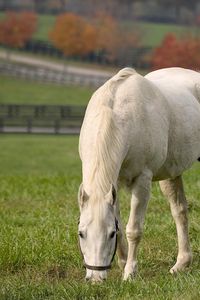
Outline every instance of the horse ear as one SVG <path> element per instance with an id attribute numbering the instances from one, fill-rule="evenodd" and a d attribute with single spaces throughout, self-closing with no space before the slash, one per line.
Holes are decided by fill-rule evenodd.
<path id="1" fill-rule="evenodd" d="M 78 201 L 80 208 L 82 208 L 89 198 L 89 197 L 86 192 L 85 192 L 83 187 L 83 183 L 82 182 L 79 188 L 78 195 Z"/>
<path id="2" fill-rule="evenodd" d="M 106 198 L 107 202 L 111 204 L 112 205 L 114 205 L 116 201 L 116 190 L 113 184 L 112 184 L 110 189 L 107 195 L 106 194 Z"/>

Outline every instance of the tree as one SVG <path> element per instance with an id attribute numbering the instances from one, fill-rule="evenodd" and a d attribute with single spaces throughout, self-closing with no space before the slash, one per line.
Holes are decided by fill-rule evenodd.
<path id="1" fill-rule="evenodd" d="M 0 43 L 9 47 L 19 48 L 23 47 L 28 40 L 30 40 L 32 36 L 36 29 L 36 24 L 37 18 L 35 14 L 30 12 L 24 12 L 20 13 L 8 12 L 5 16 L 5 18 L 0 21 Z"/>
<path id="2" fill-rule="evenodd" d="M 53 29 L 49 35 L 50 39 L 56 48 L 60 49 L 66 56 L 75 55 L 84 55 L 89 53 L 96 48 L 96 31 L 94 27 L 88 22 L 83 18 L 77 15 L 70 13 L 66 13 L 57 17 L 55 25 Z"/>
<path id="3" fill-rule="evenodd" d="M 200 68 L 200 55 L 199 57 L 200 49 L 200 39 L 195 38 L 190 36 L 185 38 L 179 39 L 173 34 L 168 34 L 165 38 L 160 46 L 156 48 L 153 54 L 151 64 L 152 62 L 152 68 L 155 69 L 178 66 L 178 67 L 182 67 L 192 69 L 196 69 Z"/>
<path id="4" fill-rule="evenodd" d="M 115 19 L 104 13 L 99 13 L 90 23 L 81 17 L 71 13 L 65 13 L 57 18 L 54 28 L 50 33 L 49 37 L 53 44 L 67 56 L 78 55 L 85 55 L 90 53 L 103 54 L 109 62 L 121 61 L 125 64 L 131 64 L 131 58 L 133 55 L 133 49 L 139 44 L 139 33 L 136 33 L 135 29 L 123 29 Z"/>
<path id="5" fill-rule="evenodd" d="M 123 61 L 124 64 L 131 64 L 131 53 L 133 49 L 137 47 L 139 43 L 139 32 L 135 30 L 128 28 L 124 28 L 112 17 L 104 13 L 99 13 L 95 18 L 95 25 L 97 29 L 97 48 L 99 52 L 104 51 L 106 54 L 108 60 L 112 62 L 113 61 Z"/>

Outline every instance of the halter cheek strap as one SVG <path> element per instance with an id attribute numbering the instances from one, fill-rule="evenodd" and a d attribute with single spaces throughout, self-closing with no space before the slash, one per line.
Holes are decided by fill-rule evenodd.
<path id="1" fill-rule="evenodd" d="M 105 266 L 94 266 L 86 264 L 85 262 L 85 260 L 83 264 L 85 268 L 96 271 L 102 271 L 106 270 L 111 269 L 111 265 L 114 259 L 115 253 L 116 255 L 117 245 L 117 234 L 119 230 L 118 223 L 117 219 L 115 219 L 116 234 L 115 241 L 115 246 L 113 254 L 109 265 Z M 83 258 L 84 261 L 84 259 L 81 249 L 80 244 L 80 239 L 79 242 L 79 248 Z"/>

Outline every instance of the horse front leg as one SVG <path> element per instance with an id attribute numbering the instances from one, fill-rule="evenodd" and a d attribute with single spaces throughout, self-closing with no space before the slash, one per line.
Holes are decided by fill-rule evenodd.
<path id="1" fill-rule="evenodd" d="M 133 278 L 137 270 L 137 249 L 142 235 L 144 223 L 144 219 L 147 206 L 150 195 L 152 176 L 152 172 L 149 170 L 145 170 L 142 174 L 135 179 L 132 189 L 131 207 L 129 219 L 126 228 L 126 233 L 128 244 L 128 255 L 126 265 L 124 271 L 124 280 L 128 280 Z"/>
<path id="2" fill-rule="evenodd" d="M 170 273 L 176 273 L 179 271 L 183 270 L 191 264 L 192 260 L 192 253 L 190 247 L 188 229 L 187 206 L 187 202 L 186 200 L 181 176 L 177 177 L 178 178 L 160 181 L 160 187 L 163 193 L 169 201 L 172 215 L 175 222 L 176 226 L 178 241 L 178 252 L 177 261 L 175 265 L 170 269 Z"/>
<path id="3" fill-rule="evenodd" d="M 125 238 L 125 236 L 123 228 L 121 221 L 120 210 L 119 204 L 119 200 L 117 200 L 116 207 L 116 215 L 118 222 L 119 231 L 118 236 L 117 250 L 118 262 L 119 267 L 123 270 L 125 266 L 127 259 L 127 244 Z"/>

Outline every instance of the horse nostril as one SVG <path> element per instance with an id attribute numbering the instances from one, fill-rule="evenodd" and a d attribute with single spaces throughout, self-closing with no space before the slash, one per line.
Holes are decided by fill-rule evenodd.
<path id="1" fill-rule="evenodd" d="M 85 277 L 85 281 L 88 282 L 91 278 L 92 277 Z"/>

